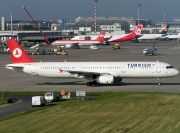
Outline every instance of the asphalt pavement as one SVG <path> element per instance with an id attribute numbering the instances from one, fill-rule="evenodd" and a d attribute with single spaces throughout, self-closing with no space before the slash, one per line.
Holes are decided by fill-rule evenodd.
<path id="1" fill-rule="evenodd" d="M 161 79 L 161 86 L 158 85 L 158 80 L 154 78 L 150 79 L 143 78 L 123 79 L 122 82 L 111 85 L 101 85 L 92 87 L 86 86 L 87 79 L 65 79 L 45 78 L 34 76 L 29 75 L 22 73 L 20 73 L 4 68 L 4 65 L 11 63 L 11 59 L 9 54 L 0 54 L 0 92 L 7 91 L 58 91 L 65 90 L 66 94 L 68 92 L 82 91 L 91 92 L 103 92 L 107 91 L 116 92 L 157 92 L 176 93 L 180 93 L 180 75 L 171 78 L 167 78 Z M 144 42 L 136 43 L 130 42 L 120 43 L 121 48 L 119 49 L 111 50 L 114 44 L 108 45 L 99 45 L 97 50 L 90 50 L 88 46 L 84 46 L 79 49 L 68 49 L 62 48 L 68 52 L 68 55 L 63 56 L 61 55 L 31 55 L 32 58 L 37 61 L 50 62 L 81 62 L 90 62 L 103 61 L 101 62 L 110 61 L 108 62 L 115 61 L 159 61 L 168 63 L 172 65 L 180 71 L 180 43 L 177 41 L 156 41 L 155 47 L 157 50 L 154 56 L 146 56 L 142 53 L 143 49 L 148 47 L 152 47 L 153 42 L 148 41 Z M 31 104 L 31 96 L 13 96 L 13 98 L 17 98 L 19 101 L 12 104 L 5 104 L 0 106 L 0 118 L 6 117 L 32 109 Z M 52 47 L 46 47 L 46 49 L 50 49 Z M 6 97 L 12 97 L 11 95 Z"/>

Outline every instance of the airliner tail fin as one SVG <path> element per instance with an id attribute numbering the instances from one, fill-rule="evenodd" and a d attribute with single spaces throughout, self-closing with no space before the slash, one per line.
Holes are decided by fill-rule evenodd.
<path id="1" fill-rule="evenodd" d="M 9 39 L 8 41 L 8 45 L 9 47 L 12 60 L 12 63 L 29 63 L 36 62 L 32 59 L 31 58 L 23 49 L 17 42 L 17 41 L 13 39 Z"/>

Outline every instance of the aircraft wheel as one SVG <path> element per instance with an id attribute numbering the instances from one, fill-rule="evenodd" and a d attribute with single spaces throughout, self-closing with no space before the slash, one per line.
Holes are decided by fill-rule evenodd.
<path id="1" fill-rule="evenodd" d="M 122 78 L 120 78 L 119 81 L 120 83 L 122 80 Z"/>
<path id="2" fill-rule="evenodd" d="M 161 82 L 158 82 L 159 87 L 161 84 Z"/>
<path id="3" fill-rule="evenodd" d="M 88 86 L 92 86 L 92 84 L 89 80 L 86 84 Z"/>
<path id="4" fill-rule="evenodd" d="M 97 82 L 96 81 L 92 81 L 92 85 L 97 85 Z"/>

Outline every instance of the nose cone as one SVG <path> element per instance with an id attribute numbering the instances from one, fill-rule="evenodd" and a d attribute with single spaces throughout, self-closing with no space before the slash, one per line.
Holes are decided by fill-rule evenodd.
<path id="1" fill-rule="evenodd" d="M 176 68 L 174 71 L 174 75 L 176 76 L 180 73 L 179 72 Z"/>

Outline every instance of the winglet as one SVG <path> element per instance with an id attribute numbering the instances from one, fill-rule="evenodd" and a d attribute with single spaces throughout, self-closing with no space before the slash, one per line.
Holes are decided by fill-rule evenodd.
<path id="1" fill-rule="evenodd" d="M 17 41 L 13 39 L 9 39 L 8 41 L 8 45 L 9 47 L 12 60 L 13 63 L 29 63 L 36 62 L 32 59 L 31 58 L 31 57 L 27 55 L 27 54 L 23 49 L 17 42 Z"/>
<path id="2" fill-rule="evenodd" d="M 97 37 L 96 41 L 104 42 L 102 41 L 104 41 L 105 31 L 102 31 L 100 35 Z"/>

